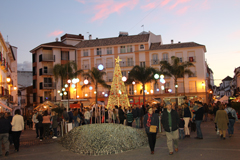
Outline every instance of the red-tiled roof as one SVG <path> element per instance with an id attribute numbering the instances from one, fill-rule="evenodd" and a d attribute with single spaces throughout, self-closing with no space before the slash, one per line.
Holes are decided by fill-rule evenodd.
<path id="1" fill-rule="evenodd" d="M 126 36 L 110 38 L 101 39 L 87 40 L 81 42 L 76 45 L 77 48 L 86 48 L 91 47 L 106 46 L 113 45 L 126 44 L 135 43 L 148 42 L 149 38 L 149 34 L 144 34 L 142 35 Z"/>
<path id="2" fill-rule="evenodd" d="M 150 50 L 155 50 L 170 49 L 181 48 L 194 47 L 203 46 L 205 49 L 205 46 L 200 44 L 198 44 L 194 42 L 188 42 L 184 43 L 180 43 L 168 44 L 152 43 L 150 47 Z"/>
<path id="3" fill-rule="evenodd" d="M 45 43 L 40 45 L 48 46 L 52 46 L 65 47 L 76 47 L 72 45 L 67 45 L 61 42 L 52 42 L 48 43 Z"/>

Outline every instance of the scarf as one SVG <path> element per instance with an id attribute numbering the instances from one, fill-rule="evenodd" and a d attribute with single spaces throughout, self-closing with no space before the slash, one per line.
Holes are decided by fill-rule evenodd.
<path id="1" fill-rule="evenodd" d="M 152 114 L 149 114 L 148 112 L 148 118 L 146 126 L 149 127 L 150 127 L 151 123 L 151 120 Z"/>

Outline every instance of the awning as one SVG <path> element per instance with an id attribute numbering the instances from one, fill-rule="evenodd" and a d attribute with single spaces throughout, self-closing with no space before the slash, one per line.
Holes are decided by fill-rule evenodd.
<path id="1" fill-rule="evenodd" d="M 0 101 L 0 106 L 10 111 L 11 111 L 13 110 L 6 105 L 1 102 Z"/>
<path id="2" fill-rule="evenodd" d="M 80 104 L 70 104 L 70 108 L 80 108 Z"/>

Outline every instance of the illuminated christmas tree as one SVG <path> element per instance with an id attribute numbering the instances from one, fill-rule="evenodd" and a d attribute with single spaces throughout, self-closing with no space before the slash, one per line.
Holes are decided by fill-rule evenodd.
<path id="1" fill-rule="evenodd" d="M 110 92 L 108 101 L 107 108 L 114 108 L 115 105 L 125 107 L 123 108 L 128 108 L 130 105 L 126 89 L 124 82 L 122 81 L 122 77 L 121 70 L 119 64 L 119 62 L 122 60 L 118 58 L 120 57 L 116 58 L 118 59 L 115 59 L 116 63 L 114 72 L 113 77 L 113 81 L 112 83 Z"/>

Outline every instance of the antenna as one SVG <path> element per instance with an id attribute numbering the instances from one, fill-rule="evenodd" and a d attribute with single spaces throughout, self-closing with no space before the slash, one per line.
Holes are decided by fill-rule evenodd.
<path id="1" fill-rule="evenodd" d="M 8 34 L 7 36 L 7 43 L 8 41 Z"/>
<path id="2" fill-rule="evenodd" d="M 144 31 L 144 25 L 140 26 L 143 27 L 143 33 Z"/>

